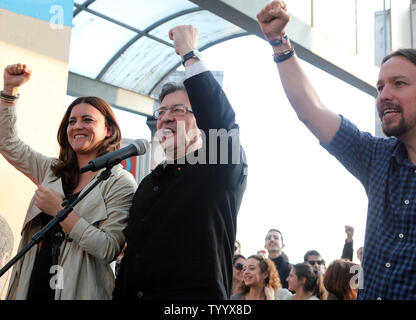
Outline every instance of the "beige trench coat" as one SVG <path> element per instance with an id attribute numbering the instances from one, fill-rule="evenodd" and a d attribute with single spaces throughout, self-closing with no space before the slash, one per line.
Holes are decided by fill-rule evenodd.
<path id="1" fill-rule="evenodd" d="M 112 168 L 112 173 L 109 179 L 102 182 L 74 207 L 74 212 L 81 218 L 68 236 L 74 240 L 72 242 L 64 241 L 62 245 L 59 260 L 59 272 L 51 275 L 58 285 L 55 296 L 55 300 L 72 299 L 111 299 L 114 286 L 114 275 L 109 264 L 116 259 L 120 252 L 125 239 L 124 231 L 127 225 L 129 210 L 137 185 L 132 175 L 118 165 Z M 26 175 L 36 184 L 41 184 L 56 191 L 64 198 L 64 194 L 61 179 L 56 177 L 51 170 L 50 166 L 54 158 L 47 157 L 35 151 L 26 145 L 18 138 L 15 125 L 16 119 L 16 107 L 0 107 L 0 152 L 14 167 Z M 14 265 L 7 295 L 7 299 L 26 299 L 28 292 L 30 278 L 38 247 L 36 244 Z M 19 251 L 32 239 L 33 235 L 41 229 L 39 216 L 40 210 L 36 207 L 32 198 L 25 217 Z M 94 179 L 84 190 L 93 183 Z"/>

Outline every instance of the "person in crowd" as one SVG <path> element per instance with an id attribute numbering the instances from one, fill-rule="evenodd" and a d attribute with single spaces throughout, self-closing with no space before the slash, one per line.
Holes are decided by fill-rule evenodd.
<path id="1" fill-rule="evenodd" d="M 231 296 L 231 300 L 287 300 L 291 298 L 293 294 L 287 289 L 281 287 L 280 279 L 275 266 L 271 260 L 260 255 L 253 255 L 248 257 L 244 265 L 243 272 L 243 284 L 239 292 Z"/>
<path id="2" fill-rule="evenodd" d="M 354 253 L 353 244 L 354 227 L 347 225 L 345 227 L 345 232 L 347 235 L 344 246 L 341 258 L 346 259 L 352 261 L 353 259 L 353 251 Z"/>
<path id="3" fill-rule="evenodd" d="M 7 263 L 11 256 L 13 250 L 14 242 L 14 236 L 12 231 L 9 225 L 5 219 L 0 215 L 0 269 L 2 269 Z M 0 277 L 0 300 L 3 295 L 4 288 L 6 284 L 8 278 L 9 272 L 7 272 Z"/>
<path id="4" fill-rule="evenodd" d="M 283 288 L 288 288 L 287 277 L 289 274 L 291 267 L 289 263 L 284 257 L 282 250 L 284 247 L 283 237 L 281 232 L 276 229 L 270 229 L 267 234 L 265 238 L 265 248 L 268 253 L 268 258 L 273 261 L 279 274 L 281 284 Z"/>
<path id="5" fill-rule="evenodd" d="M 115 262 L 114 273 L 115 273 L 115 277 L 119 276 L 118 275 L 121 262 L 121 260 L 122 260 L 124 256 L 124 252 L 126 248 L 127 244 L 128 243 L 125 243 L 122 250 L 117 258 Z"/>
<path id="6" fill-rule="evenodd" d="M 286 5 L 281 1 L 273 1 L 265 6 L 256 17 L 263 33 L 272 46 L 274 57 L 285 92 L 298 117 L 318 139 L 323 147 L 340 161 L 362 184 L 368 196 L 368 208 L 363 257 L 363 285 L 359 288 L 358 299 L 416 299 L 416 273 L 409 270 L 414 270 L 416 239 L 412 230 L 416 230 L 416 221 L 409 218 L 416 202 L 416 181 L 414 177 L 416 163 L 416 49 L 400 49 L 386 56 L 381 65 L 376 86 L 378 92 L 376 106 L 382 129 L 387 138 L 373 136 L 369 133 L 360 131 L 351 121 L 327 108 L 320 100 L 311 83 L 303 71 L 289 37 L 285 32 L 289 19 Z"/>
<path id="7" fill-rule="evenodd" d="M 232 286 L 231 295 L 235 294 L 235 293 L 239 292 L 243 284 L 243 270 L 244 264 L 246 260 L 244 256 L 240 254 L 236 254 L 233 258 L 233 282 Z"/>
<path id="8" fill-rule="evenodd" d="M 124 232 L 127 225 L 130 205 L 137 185 L 132 175 L 118 165 L 112 168 L 111 176 L 100 184 L 82 200 L 66 218 L 47 233 L 39 245 L 34 246 L 14 265 L 6 299 L 29 299 L 44 300 L 77 299 L 111 299 L 114 282 L 114 274 L 109 264 L 116 259 L 125 240 Z M 19 87 L 30 79 L 31 72 L 25 64 L 14 64 L 6 67 L 4 71 L 4 89 L 0 93 L 0 153 L 18 170 L 27 176 L 37 187 L 25 217 L 19 250 L 29 243 L 32 236 L 44 226 L 63 209 L 62 204 L 64 200 L 71 202 L 89 185 L 95 180 L 100 171 L 80 173 L 80 168 L 98 156 L 119 149 L 121 140 L 121 133 L 115 117 L 108 103 L 98 97 L 82 97 L 74 100 L 67 109 L 58 131 L 58 141 L 60 146 L 59 159 L 53 158 L 38 153 L 18 138 L 16 127 L 16 103 Z"/>
<path id="9" fill-rule="evenodd" d="M 267 250 L 263 249 L 259 249 L 256 254 L 259 255 L 261 255 L 265 258 L 267 258 L 268 254 L 267 255 Z"/>
<path id="10" fill-rule="evenodd" d="M 327 300 L 356 300 L 357 297 L 358 279 L 357 273 L 359 273 L 359 265 L 350 261 L 346 259 L 338 259 L 330 263 L 324 276 L 323 283 L 327 291 Z"/>
<path id="11" fill-rule="evenodd" d="M 241 255 L 241 246 L 240 242 L 236 240 L 235 242 L 234 249 L 234 255 L 239 254 Z"/>
<path id="12" fill-rule="evenodd" d="M 326 265 L 325 261 L 317 250 L 310 250 L 305 253 L 304 258 L 304 262 L 308 263 L 312 266 L 315 271 L 319 272 L 323 275 L 325 273 L 326 269 Z"/>
<path id="13" fill-rule="evenodd" d="M 287 279 L 289 286 L 289 290 L 296 293 L 291 299 L 294 300 L 325 300 L 327 296 L 327 293 L 323 284 L 322 274 L 314 269 L 309 263 L 305 262 L 293 265 L 289 275 Z"/>
<path id="14" fill-rule="evenodd" d="M 358 259 L 360 262 L 360 264 L 362 264 L 363 254 L 364 247 L 359 247 L 357 250 L 356 254 Z"/>
<path id="15" fill-rule="evenodd" d="M 127 299 L 153 300 L 160 299 L 177 299 L 181 300 L 198 299 L 229 300 L 232 287 L 234 246 L 236 238 L 237 216 L 247 181 L 247 165 L 244 152 L 239 143 L 239 128 L 235 121 L 235 114 L 223 90 L 204 65 L 197 50 L 198 31 L 193 25 L 173 27 L 169 32 L 169 38 L 173 40 L 175 51 L 182 59 L 185 67 L 186 79 L 183 85 L 168 83 L 163 86 L 159 99 L 161 107 L 155 112 L 160 143 L 166 154 L 167 160 L 158 165 L 140 184 L 132 202 L 127 238 L 127 247 L 116 282 L 114 300 Z M 205 137 L 201 143 L 200 134 Z"/>

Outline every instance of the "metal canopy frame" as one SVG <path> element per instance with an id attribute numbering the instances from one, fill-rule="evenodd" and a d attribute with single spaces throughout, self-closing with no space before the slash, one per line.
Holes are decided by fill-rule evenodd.
<path id="1" fill-rule="evenodd" d="M 144 35 L 142 34 L 138 34 L 125 44 L 107 63 L 99 73 L 95 80 L 100 80 L 105 73 L 116 60 L 130 47 Z M 164 23 L 181 16 L 191 13 L 203 10 L 204 9 L 197 7 L 199 8 L 194 8 L 183 10 L 159 20 L 142 31 L 147 34 L 156 28 Z"/>
<path id="2" fill-rule="evenodd" d="M 173 48 L 174 45 L 149 33 L 163 24 L 181 16 L 201 11 L 208 11 L 222 17 L 216 13 L 199 6 L 198 7 L 182 10 L 160 19 L 149 26 L 145 29 L 141 30 L 130 25 L 94 10 L 88 7 L 97 0 L 85 0 L 82 4 L 74 3 L 75 10 L 73 15 L 74 17 L 83 11 L 87 12 L 93 15 L 115 24 L 121 27 L 136 33 L 136 35 L 128 41 L 110 58 L 99 72 L 95 79 L 89 79 L 101 82 L 105 74 L 118 59 L 134 44 L 143 37 L 146 37 L 168 47 Z M 208 43 L 199 48 L 200 52 L 222 42 L 244 36 L 250 35 L 252 33 L 244 31 L 240 33 L 223 37 L 214 41 Z M 150 97 L 153 92 L 164 79 L 181 65 L 180 60 L 174 66 L 165 72 L 146 94 Z M 71 79 L 74 80 L 75 74 L 72 74 Z M 250 21 L 250 18 L 245 20 Z M 241 24 L 237 26 L 241 27 Z"/>
<path id="3" fill-rule="evenodd" d="M 338 78 L 345 82 L 374 97 L 377 97 L 377 91 L 375 87 L 367 81 L 363 72 L 360 73 L 358 68 L 351 72 L 336 63 L 331 61 L 331 54 L 337 50 L 328 43 L 324 43 L 332 50 L 325 51 L 325 56 L 319 55 L 311 49 L 310 45 L 308 45 L 311 37 L 323 44 L 324 40 L 310 27 L 291 16 L 292 23 L 288 26 L 288 30 L 292 35 L 292 42 L 299 57 L 304 60 Z M 246 13 L 250 11 L 248 8 L 246 12 L 242 12 L 247 1 L 223 0 L 188 0 L 191 2 L 246 30 L 250 33 L 256 35 L 264 40 L 264 36 L 253 13 Z M 356 57 L 344 55 L 348 65 L 353 67 L 357 61 Z M 259 0 L 259 3 L 263 2 L 267 3 L 267 0 Z M 240 9 L 234 8 L 231 4 L 235 6 Z"/>
<path id="4" fill-rule="evenodd" d="M 198 49 L 201 51 L 205 50 L 213 46 L 222 42 L 230 40 L 241 37 L 250 35 L 250 33 L 248 32 L 242 32 L 244 33 L 237 34 L 222 38 L 222 39 L 211 42 L 205 45 Z M 169 74 L 177 69 L 181 64 L 181 62 L 180 62 L 176 64 L 167 72 L 165 74 L 149 91 L 147 94 L 150 96 L 154 91 L 160 84 Z"/>
<path id="5" fill-rule="evenodd" d="M 110 17 L 106 15 L 100 13 L 85 6 L 74 3 L 74 6 L 82 10 L 101 18 L 115 24 L 146 37 L 163 44 L 165 45 L 173 48 L 172 44 L 164 40 L 157 37 L 151 35 L 145 32 L 130 25 L 124 23 L 116 19 Z"/>
<path id="6" fill-rule="evenodd" d="M 91 4 L 97 0 L 86 0 L 82 5 L 83 7 L 87 7 Z M 74 18 L 81 12 L 82 12 L 83 9 L 77 8 L 74 10 L 73 17 Z M 75 6 L 75 3 L 74 4 Z"/>

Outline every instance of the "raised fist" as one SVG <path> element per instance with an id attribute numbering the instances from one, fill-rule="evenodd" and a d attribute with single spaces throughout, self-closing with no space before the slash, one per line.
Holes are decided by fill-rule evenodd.
<path id="1" fill-rule="evenodd" d="M 178 55 L 182 57 L 189 52 L 197 48 L 198 36 L 198 30 L 191 25 L 183 25 L 181 26 L 177 26 L 173 28 L 169 32 L 169 38 L 174 41 L 174 45 L 175 51 Z"/>
<path id="2" fill-rule="evenodd" d="M 345 227 L 345 231 L 347 235 L 347 242 L 351 242 L 353 240 L 354 228 L 351 226 L 346 225 Z"/>
<path id="3" fill-rule="evenodd" d="M 18 87 L 27 82 L 30 78 L 31 74 L 31 70 L 24 64 L 17 63 L 19 64 L 8 65 L 4 70 L 4 88 L 3 93 L 11 95 L 16 95 Z"/>
<path id="4" fill-rule="evenodd" d="M 263 33 L 268 41 L 275 41 L 282 38 L 280 37 L 285 33 L 285 29 L 290 19 L 290 18 L 286 10 L 286 4 L 282 1 L 273 1 L 262 9 L 257 15 L 258 23 Z"/>

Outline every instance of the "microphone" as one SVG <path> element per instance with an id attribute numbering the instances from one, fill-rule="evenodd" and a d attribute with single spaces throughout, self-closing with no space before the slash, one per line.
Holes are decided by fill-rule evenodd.
<path id="1" fill-rule="evenodd" d="M 137 139 L 131 144 L 118 150 L 105 154 L 93 160 L 89 161 L 88 165 L 81 168 L 80 171 L 82 173 L 89 171 L 93 171 L 94 172 L 100 170 L 101 168 L 113 166 L 120 163 L 123 160 L 132 156 L 142 155 L 146 153 L 146 152 L 149 147 L 149 142 L 144 139 Z"/>

